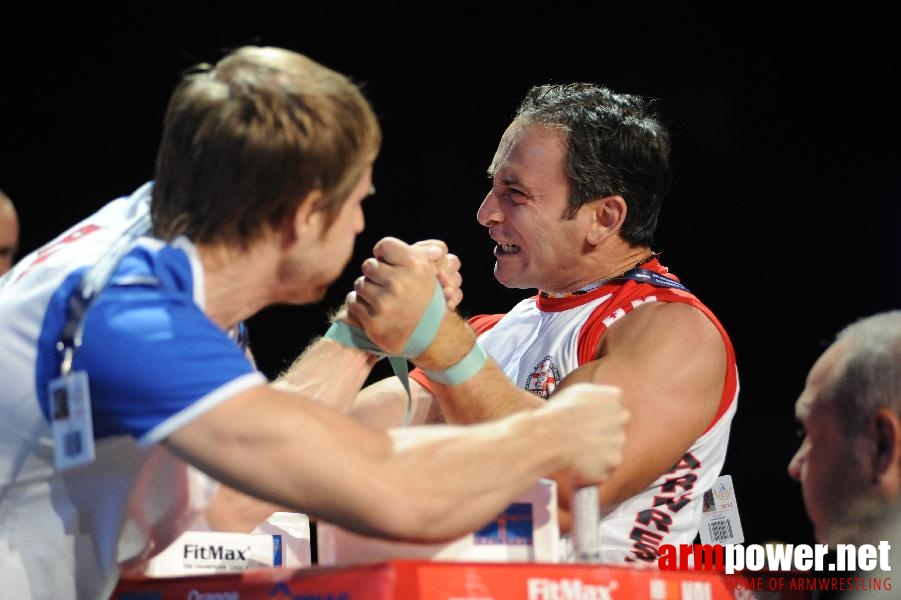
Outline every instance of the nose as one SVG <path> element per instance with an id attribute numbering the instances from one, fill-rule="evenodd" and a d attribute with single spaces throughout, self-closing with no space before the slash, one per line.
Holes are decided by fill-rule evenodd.
<path id="1" fill-rule="evenodd" d="M 791 478 L 797 481 L 800 481 L 802 468 L 806 452 L 804 443 L 803 442 L 790 461 L 788 467 L 788 472 Z"/>
<path id="2" fill-rule="evenodd" d="M 504 214 L 493 190 L 488 192 L 485 198 L 481 204 L 477 212 L 477 219 L 480 224 L 486 227 L 491 227 L 504 221 Z"/>

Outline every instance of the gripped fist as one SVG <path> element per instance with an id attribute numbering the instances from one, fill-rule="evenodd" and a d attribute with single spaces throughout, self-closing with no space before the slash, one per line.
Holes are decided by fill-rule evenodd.
<path id="1" fill-rule="evenodd" d="M 462 287 L 461 262 L 458 256 L 449 252 L 445 243 L 440 240 L 431 239 L 415 242 L 412 247 L 423 252 L 425 257 L 431 261 L 437 270 L 437 278 L 442 290 L 449 311 L 454 311 L 463 299 Z M 330 321 L 344 321 L 356 327 L 362 328 L 361 324 L 349 314 L 347 304 L 344 304 L 330 316 Z M 347 298 L 355 297 L 354 293 Z"/>
<path id="2" fill-rule="evenodd" d="M 449 310 L 453 312 L 463 299 L 462 284 L 461 261 L 456 255 L 448 252 L 447 244 L 440 240 L 430 239 L 414 243 L 412 247 L 422 249 L 427 255 L 436 267 L 438 280 L 441 286 Z M 437 253 L 432 248 L 437 249 Z"/>
<path id="3" fill-rule="evenodd" d="M 429 242 L 416 246 L 411 246 L 396 238 L 386 237 L 379 241 L 373 248 L 374 257 L 364 261 L 362 267 L 363 275 L 354 281 L 354 291 L 347 295 L 347 310 L 350 317 L 361 325 L 371 341 L 390 354 L 399 354 L 424 313 L 434 293 L 438 268 L 435 264 L 447 260 L 446 246 L 442 243 Z M 451 289 L 456 280 L 453 275 L 453 268 L 448 268 L 445 279 Z"/>
<path id="4" fill-rule="evenodd" d="M 570 454 L 570 466 L 578 486 L 604 481 L 621 462 L 625 438 L 625 425 L 629 419 L 629 414 L 622 404 L 620 387 L 589 383 L 577 383 L 557 391 L 547 405 L 538 410 L 556 413 L 561 425 L 561 435 L 567 436 L 572 443 Z"/>

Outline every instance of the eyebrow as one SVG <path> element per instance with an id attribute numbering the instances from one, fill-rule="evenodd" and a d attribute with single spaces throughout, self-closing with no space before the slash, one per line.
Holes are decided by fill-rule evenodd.
<path id="1" fill-rule="evenodd" d="M 524 185 L 520 179 L 509 176 L 501 178 L 501 182 L 505 185 L 520 185 L 520 186 Z"/>
<path id="2" fill-rule="evenodd" d="M 519 190 L 528 196 L 537 196 L 539 195 L 534 188 L 527 184 L 520 178 L 508 175 L 498 178 L 495 171 L 494 173 L 490 167 L 487 172 L 488 178 L 495 182 L 505 186 L 514 186 L 521 189 Z"/>
<path id="3" fill-rule="evenodd" d="M 520 179 L 512 176 L 506 176 L 498 178 L 492 173 L 489 172 L 489 178 L 505 186 L 514 186 L 520 188 L 525 194 L 534 195 L 534 190 Z"/>

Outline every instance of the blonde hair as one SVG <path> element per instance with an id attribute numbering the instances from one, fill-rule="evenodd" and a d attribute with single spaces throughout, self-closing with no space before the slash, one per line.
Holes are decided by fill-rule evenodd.
<path id="1" fill-rule="evenodd" d="M 154 233 L 167 240 L 183 234 L 197 243 L 228 243 L 245 247 L 267 227 L 277 228 L 291 218 L 302 200 L 315 190 L 322 192 L 315 209 L 325 211 L 330 225 L 367 166 L 373 162 L 381 145 L 381 131 L 374 113 L 358 87 L 346 77 L 296 52 L 270 47 L 243 47 L 232 52 L 214 66 L 201 65 L 189 71 L 172 95 L 165 118 L 163 138 L 158 152 L 152 207 Z"/>

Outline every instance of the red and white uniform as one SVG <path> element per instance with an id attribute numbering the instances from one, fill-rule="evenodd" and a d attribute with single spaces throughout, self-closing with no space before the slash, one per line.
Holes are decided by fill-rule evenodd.
<path id="1" fill-rule="evenodd" d="M 701 519 L 703 493 L 712 487 L 724 464 L 731 423 L 737 407 L 738 382 L 734 351 L 725 330 L 710 310 L 689 292 L 634 280 L 613 280 L 586 293 L 559 298 L 537 296 L 521 301 L 505 315 L 480 315 L 469 320 L 479 336 L 479 343 L 516 385 L 547 398 L 561 380 L 581 365 L 593 360 L 607 327 L 637 307 L 650 302 L 683 302 L 696 307 L 708 317 L 721 334 L 727 354 L 727 369 L 718 411 L 706 430 L 693 444 L 671 471 L 662 475 L 643 491 L 616 506 L 603 507 L 600 537 L 602 560 L 608 563 L 646 563 L 655 565 L 660 544 L 693 544 Z M 656 259 L 642 267 L 675 279 Z M 417 371 L 414 376 L 422 383 L 425 377 Z"/>

